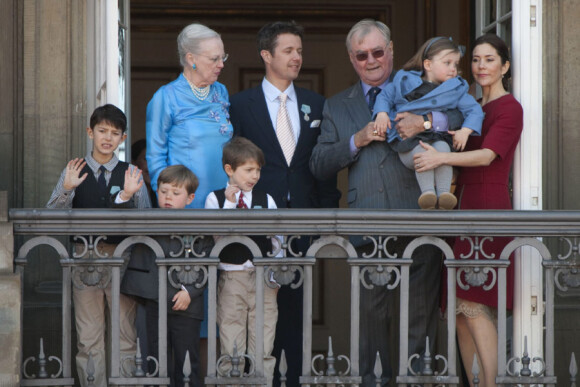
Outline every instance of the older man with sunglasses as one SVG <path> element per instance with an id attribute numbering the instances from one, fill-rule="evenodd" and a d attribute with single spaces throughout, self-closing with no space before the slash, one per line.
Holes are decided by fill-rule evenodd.
<path id="1" fill-rule="evenodd" d="M 392 80 L 393 60 L 393 44 L 390 38 L 390 29 L 384 24 L 375 20 L 365 19 L 354 25 L 347 36 L 346 43 L 350 60 L 360 79 L 356 84 L 327 100 L 324 107 L 321 134 L 313 151 L 310 163 L 311 170 L 318 179 L 326 179 L 347 166 L 349 186 L 347 201 L 350 208 L 404 209 L 416 209 L 420 191 L 413 171 L 406 168 L 385 141 L 385 137 L 373 130 L 372 111 L 376 95 Z M 361 287 L 360 310 L 360 374 L 363 378 L 363 387 L 376 386 L 374 366 L 377 350 L 380 354 L 383 371 L 382 385 L 387 385 L 392 375 L 391 356 L 398 353 L 398 334 L 393 335 L 388 332 L 387 327 L 398 321 L 398 310 L 391 310 L 396 305 L 393 291 L 388 291 L 386 286 L 376 286 L 371 290 Z M 416 353 L 424 356 L 426 335 L 433 344 L 435 340 L 438 310 L 441 253 L 431 246 L 424 246 L 414 251 L 410 275 L 409 316 L 409 356 Z M 449 115 L 432 113 L 424 117 L 406 113 L 400 116 L 396 127 L 403 138 L 412 136 L 420 131 L 430 129 L 434 126 L 443 131 L 449 122 L 452 128 L 460 126 L 462 121 L 461 113 L 454 112 Z M 398 237 L 396 241 L 390 241 L 386 247 L 388 253 L 401 256 L 410 239 Z M 373 252 L 373 245 L 361 238 L 350 238 L 360 255 Z M 420 360 L 413 363 L 413 368 L 418 371 L 423 367 Z"/>

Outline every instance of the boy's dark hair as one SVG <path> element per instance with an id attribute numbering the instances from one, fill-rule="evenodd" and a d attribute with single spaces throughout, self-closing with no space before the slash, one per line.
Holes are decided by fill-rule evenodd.
<path id="1" fill-rule="evenodd" d="M 162 184 L 169 184 L 174 185 L 179 187 L 182 186 L 185 188 L 188 194 L 193 194 L 197 190 L 199 183 L 198 179 L 194 173 L 189 169 L 183 165 L 173 165 L 167 167 L 161 171 L 157 182 L 158 188 Z"/>
<path id="2" fill-rule="evenodd" d="M 134 164 L 139 156 L 142 152 L 142 151 L 146 149 L 146 140 L 144 139 L 140 139 L 133 143 L 131 147 L 131 155 L 132 163 Z"/>
<path id="3" fill-rule="evenodd" d="M 223 165 L 229 164 L 235 172 L 237 167 L 251 160 L 256 161 L 261 168 L 265 163 L 265 159 L 262 150 L 251 141 L 243 137 L 234 137 L 224 145 L 222 160 Z"/>
<path id="4" fill-rule="evenodd" d="M 258 31 L 257 39 L 258 55 L 262 50 L 266 50 L 273 54 L 277 45 L 277 40 L 279 35 L 287 33 L 299 36 L 302 40 L 303 36 L 303 27 L 297 24 L 293 21 L 287 22 L 278 21 L 276 22 L 272 22 L 265 25 Z"/>
<path id="5" fill-rule="evenodd" d="M 125 114 L 117 107 L 111 104 L 106 104 L 95 109 L 91 116 L 90 121 L 90 128 L 94 129 L 96 125 L 104 122 L 109 124 L 120 130 L 125 134 L 127 127 L 127 120 Z"/>
<path id="6" fill-rule="evenodd" d="M 413 57 L 406 62 L 403 66 L 404 71 L 409 71 L 413 70 L 420 71 L 424 74 L 423 61 L 427 59 L 432 60 L 436 55 L 445 50 L 452 50 L 452 52 L 457 52 L 463 54 L 459 46 L 449 38 L 445 37 L 435 37 L 426 41 L 413 56 Z"/>

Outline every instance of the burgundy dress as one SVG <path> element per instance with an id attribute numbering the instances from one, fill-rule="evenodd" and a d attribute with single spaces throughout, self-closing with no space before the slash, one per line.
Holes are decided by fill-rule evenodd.
<path id="1" fill-rule="evenodd" d="M 519 141 L 523 126 L 523 111 L 521 105 L 510 93 L 486 104 L 482 108 L 485 114 L 481 136 L 470 136 L 466 146 L 465 151 L 487 148 L 495 152 L 498 156 L 489 166 L 481 167 L 467 167 L 461 168 L 457 184 L 456 195 L 459 199 L 458 208 L 467 210 L 476 209 L 512 209 L 508 184 L 510 171 L 516 147 Z M 467 290 L 463 290 L 457 287 L 457 297 L 482 304 L 497 308 L 497 281 L 493 289 L 486 291 L 481 287 L 471 287 Z M 493 241 L 485 240 L 481 245 L 483 252 L 488 256 L 492 254 L 498 259 L 503 249 L 512 239 L 494 237 Z M 513 284 L 514 278 L 513 257 L 510 257 L 511 263 L 507 270 L 507 308 L 512 310 L 513 300 Z M 472 252 L 471 242 L 456 237 L 454 251 L 456 259 Z M 480 252 L 479 259 L 485 261 Z M 477 239 L 481 243 L 482 237 Z"/>

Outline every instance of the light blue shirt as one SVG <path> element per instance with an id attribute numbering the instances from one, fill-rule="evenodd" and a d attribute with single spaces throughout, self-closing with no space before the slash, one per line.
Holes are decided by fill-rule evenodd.
<path id="1" fill-rule="evenodd" d="M 204 208 L 205 199 L 210 192 L 224 187 L 228 180 L 222 165 L 222 147 L 233 136 L 233 129 L 229 119 L 229 97 L 225 86 L 218 82 L 212 84 L 208 97 L 203 101 L 194 96 L 190 86 L 182 73 L 175 81 L 161 87 L 155 94 L 147 106 L 146 133 L 147 144 L 146 155 L 153 189 L 157 190 L 157 180 L 162 170 L 169 165 L 182 164 L 194 172 L 200 182 L 194 200 L 187 208 Z"/>
<path id="2" fill-rule="evenodd" d="M 280 106 L 279 94 L 283 93 L 265 78 L 263 78 L 262 86 L 269 114 L 275 131 L 276 131 L 277 117 Z M 282 92 L 288 96 L 286 103 L 287 110 L 290 118 L 296 144 L 297 144 L 300 133 L 300 120 L 298 108 L 298 104 L 296 92 L 292 82 L 287 89 Z"/>

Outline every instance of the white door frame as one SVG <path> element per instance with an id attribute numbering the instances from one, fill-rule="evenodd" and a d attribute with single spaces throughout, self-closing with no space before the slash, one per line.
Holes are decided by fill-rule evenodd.
<path id="1" fill-rule="evenodd" d="M 129 0 L 116 1 L 106 0 L 87 0 L 87 105 L 86 109 L 87 121 L 95 108 L 107 104 L 113 104 L 125 112 L 128 121 L 127 130 L 127 139 L 119 148 L 118 153 L 120 160 L 128 160 L 131 139 L 130 132 L 130 57 Z M 120 29 L 125 31 L 124 42 L 120 42 Z M 91 149 L 92 145 L 88 139 L 87 149 Z M 124 7 L 124 12 L 120 12 L 120 7 Z"/>
<path id="2" fill-rule="evenodd" d="M 542 80 L 542 0 L 497 0 L 496 9 L 502 9 L 501 2 L 512 1 L 511 20 L 511 43 L 513 94 L 523 106 L 524 116 L 524 129 L 514 158 L 513 181 L 513 198 L 514 210 L 542 210 L 542 99 L 543 95 Z M 512 356 L 521 357 L 524 351 L 524 337 L 527 337 L 527 349 L 530 357 L 538 356 L 543 358 L 543 301 L 541 256 L 534 250 L 527 247 L 516 253 L 515 270 Z M 476 32 L 478 36 L 485 32 L 490 25 L 484 18 L 485 7 L 489 0 L 476 0 Z M 497 15 L 496 22 L 509 22 L 510 20 Z M 502 36 L 502 29 L 498 28 L 498 35 Z M 532 368 L 540 365 L 532 364 Z"/>

